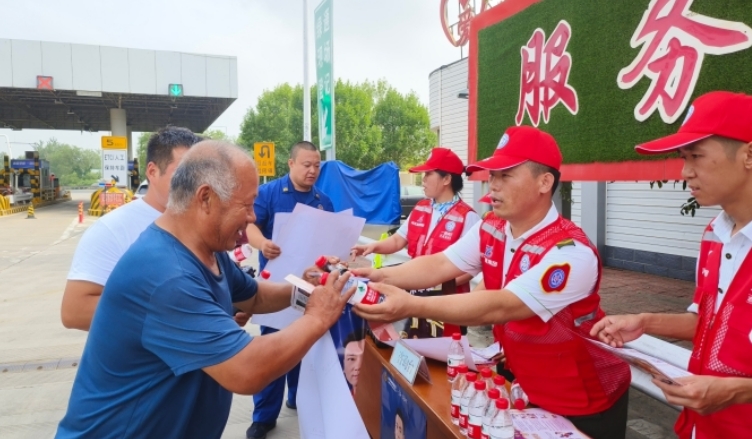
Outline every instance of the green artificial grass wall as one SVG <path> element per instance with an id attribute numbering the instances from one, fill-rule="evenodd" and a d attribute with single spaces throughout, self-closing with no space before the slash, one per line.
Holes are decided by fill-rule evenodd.
<path id="1" fill-rule="evenodd" d="M 643 97 L 652 81 L 645 76 L 631 89 L 623 90 L 618 87 L 617 78 L 620 70 L 630 65 L 643 47 L 631 48 L 630 40 L 651 0 L 544 0 L 503 21 L 481 30 L 478 36 L 478 73 L 477 122 L 478 160 L 491 155 L 506 128 L 514 125 L 519 102 L 521 61 L 520 48 L 525 46 L 536 28 L 542 28 L 547 40 L 561 19 L 571 24 L 572 34 L 567 49 L 573 60 L 568 83 L 577 91 L 580 112 L 573 116 L 561 102 L 552 109 L 548 125 L 541 118 L 538 127 L 554 135 L 562 149 L 565 163 L 584 163 L 650 159 L 636 154 L 633 149 L 636 144 L 675 132 L 684 118 L 684 114 L 673 124 L 665 124 L 657 111 L 642 123 L 634 118 L 634 109 Z M 752 48 L 722 56 L 706 54 L 692 98 L 713 90 L 727 90 L 752 93 Z M 689 9 L 693 12 L 719 19 L 742 22 L 752 27 L 752 0 L 695 0 Z M 526 112 L 522 124 L 532 125 Z"/>

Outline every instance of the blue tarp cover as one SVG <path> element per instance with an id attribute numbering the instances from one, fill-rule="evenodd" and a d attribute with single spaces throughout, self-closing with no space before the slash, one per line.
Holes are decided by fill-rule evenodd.
<path id="1" fill-rule="evenodd" d="M 316 187 L 330 197 L 336 212 L 352 208 L 354 215 L 365 218 L 368 224 L 398 224 L 401 212 L 400 197 L 399 169 L 395 163 L 389 162 L 372 169 L 364 171 L 354 169 L 340 161 L 324 161 L 322 165 L 321 172 Z"/>

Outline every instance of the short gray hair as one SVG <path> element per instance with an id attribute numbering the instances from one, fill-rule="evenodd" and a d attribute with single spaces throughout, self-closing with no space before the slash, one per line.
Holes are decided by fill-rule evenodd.
<path id="1" fill-rule="evenodd" d="M 182 214 L 187 210 L 198 188 L 203 185 L 208 185 L 223 203 L 229 201 L 236 186 L 236 181 L 233 160 L 233 152 L 243 150 L 232 144 L 224 141 L 206 140 L 196 144 L 190 153 L 185 156 L 177 168 L 171 180 L 169 196 L 167 208 L 177 214 Z M 211 152 L 201 151 L 207 148 L 211 148 Z"/>

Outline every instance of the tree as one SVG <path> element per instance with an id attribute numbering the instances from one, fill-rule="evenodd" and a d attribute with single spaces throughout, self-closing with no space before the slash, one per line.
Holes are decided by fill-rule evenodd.
<path id="1" fill-rule="evenodd" d="M 337 159 L 357 169 L 368 169 L 388 161 L 394 161 L 401 167 L 405 167 L 424 158 L 436 141 L 436 135 L 431 131 L 427 108 L 421 104 L 414 93 L 403 95 L 384 81 L 356 83 L 338 80 L 335 87 L 335 119 Z M 273 141 L 276 145 L 276 170 L 278 176 L 287 173 L 288 148 L 302 138 L 302 86 L 283 84 L 272 90 L 267 90 L 260 96 L 256 106 L 249 109 L 242 123 L 238 143 L 251 151 L 254 143 L 262 141 Z M 316 86 L 311 91 L 312 142 L 318 145 Z"/>
<path id="2" fill-rule="evenodd" d="M 50 164 L 50 172 L 56 175 L 60 179 L 60 184 L 64 186 L 75 185 L 89 185 L 96 182 L 99 178 L 99 172 L 92 172 L 94 169 L 99 170 L 101 166 L 101 158 L 98 152 L 58 142 L 56 139 L 52 138 L 47 142 L 40 141 L 34 145 L 39 153 L 40 158 L 47 160 Z"/>

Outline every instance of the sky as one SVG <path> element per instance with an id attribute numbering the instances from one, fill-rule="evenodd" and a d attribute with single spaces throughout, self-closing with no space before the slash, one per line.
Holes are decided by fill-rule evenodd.
<path id="1" fill-rule="evenodd" d="M 4 8 L 0 38 L 48 41 L 232 56 L 237 57 L 239 97 L 210 128 L 224 131 L 231 136 L 237 136 L 244 115 L 256 102 L 262 92 L 283 83 L 303 83 L 303 0 L 64 0 L 1 0 L 14 3 L 11 8 Z M 429 75 L 433 70 L 460 59 L 460 50 L 449 43 L 443 33 L 440 20 L 440 0 L 334 0 L 334 70 L 337 78 L 355 82 L 384 79 L 403 93 L 414 91 L 427 107 L 429 96 Z M 14 131 L 0 128 L 0 133 L 10 137 L 15 155 L 29 143 L 54 137 L 63 142 L 90 149 L 99 149 L 101 136 L 109 133 L 82 133 L 70 131 L 33 130 Z M 310 84 L 315 83 L 313 40 L 313 10 L 321 0 L 308 0 Z"/>

